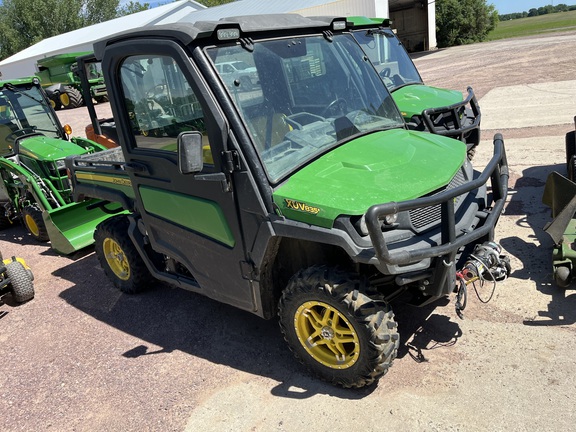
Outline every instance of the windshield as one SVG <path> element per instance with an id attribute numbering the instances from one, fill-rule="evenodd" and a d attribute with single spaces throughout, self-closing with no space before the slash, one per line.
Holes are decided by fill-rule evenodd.
<path id="1" fill-rule="evenodd" d="M 250 73 L 220 74 L 247 125 L 271 181 L 276 182 L 305 163 L 354 136 L 392 128 L 404 127 L 404 123 L 396 106 L 362 51 L 350 35 L 334 35 L 332 41 L 320 36 L 264 41 L 255 43 L 251 52 L 238 45 L 233 46 L 210 48 L 208 53 L 215 65 L 239 60 L 250 66 Z"/>
<path id="2" fill-rule="evenodd" d="M 398 38 L 390 29 L 373 29 L 369 30 L 354 31 L 354 36 L 362 47 L 372 62 L 389 91 L 393 92 L 396 89 L 408 84 L 422 84 L 422 80 L 414 64 Z"/>
<path id="3" fill-rule="evenodd" d="M 0 152 L 3 154 L 10 153 L 13 142 L 19 137 L 29 134 L 40 133 L 46 136 L 56 138 L 60 138 L 60 130 L 44 97 L 39 88 L 33 85 L 27 86 L 14 86 L 9 83 L 0 88 Z"/>

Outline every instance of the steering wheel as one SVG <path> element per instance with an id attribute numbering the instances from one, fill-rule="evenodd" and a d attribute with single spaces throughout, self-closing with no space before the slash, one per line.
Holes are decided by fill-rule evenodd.
<path id="1" fill-rule="evenodd" d="M 29 134 L 33 134 L 36 133 L 35 128 L 26 128 L 18 129 L 6 136 L 5 139 L 8 141 L 13 141 L 18 138 Z"/>
<path id="2" fill-rule="evenodd" d="M 390 77 L 391 75 L 391 68 L 388 67 L 384 67 L 379 73 L 380 76 L 383 77 Z"/>
<path id="3" fill-rule="evenodd" d="M 338 98 L 329 103 L 329 104 L 322 112 L 321 116 L 326 118 L 330 114 L 338 114 L 345 115 L 346 113 L 348 104 L 346 100 L 342 98 Z"/>

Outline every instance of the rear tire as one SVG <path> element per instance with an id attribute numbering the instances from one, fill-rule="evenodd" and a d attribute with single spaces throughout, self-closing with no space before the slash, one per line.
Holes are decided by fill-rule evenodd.
<path id="1" fill-rule="evenodd" d="M 128 234 L 129 221 L 127 217 L 123 216 L 116 216 L 105 220 L 98 225 L 94 234 L 95 244 L 95 248 L 98 259 L 105 273 L 117 289 L 127 294 L 135 294 L 144 291 L 151 285 L 152 277 L 139 253 L 137 251 Z"/>
<path id="2" fill-rule="evenodd" d="M 65 86 L 65 95 L 61 95 L 60 98 L 63 108 L 67 109 L 71 109 L 79 107 L 83 105 L 83 99 L 80 91 L 70 86 Z"/>
<path id="3" fill-rule="evenodd" d="M 369 287 L 359 279 L 357 275 L 340 270 L 323 266 L 314 266 L 299 272 L 293 276 L 283 294 L 279 304 L 280 325 L 285 338 L 297 359 L 307 367 L 311 372 L 327 382 L 345 387 L 361 387 L 369 385 L 386 373 L 396 357 L 399 344 L 399 336 L 393 313 L 385 302 L 371 298 L 366 293 Z"/>
<path id="4" fill-rule="evenodd" d="M 25 207 L 22 211 L 22 219 L 25 226 L 28 231 L 37 241 L 41 242 L 45 242 L 49 241 L 49 238 L 46 226 L 42 217 L 42 211 L 34 204 Z"/>
<path id="5" fill-rule="evenodd" d="M 35 294 L 31 276 L 29 271 L 18 261 L 12 261 L 6 265 L 6 274 L 10 281 L 11 291 L 13 299 L 18 303 L 23 303 L 32 299 L 33 299 Z"/>

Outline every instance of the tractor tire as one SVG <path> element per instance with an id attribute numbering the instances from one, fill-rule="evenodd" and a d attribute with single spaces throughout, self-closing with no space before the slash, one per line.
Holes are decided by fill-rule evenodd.
<path id="1" fill-rule="evenodd" d="M 25 207 L 22 211 L 22 219 L 25 226 L 28 231 L 37 241 L 41 242 L 45 242 L 49 241 L 49 237 L 45 223 L 42 217 L 42 212 L 37 205 L 30 205 Z"/>
<path id="2" fill-rule="evenodd" d="M 31 276 L 29 271 L 18 261 L 12 261 L 6 265 L 6 275 L 10 280 L 10 284 L 12 296 L 15 302 L 19 303 L 23 303 L 32 299 L 35 294 Z"/>
<path id="3" fill-rule="evenodd" d="M 64 109 L 72 109 L 77 108 L 83 105 L 83 99 L 80 91 L 74 88 L 75 87 L 65 86 L 65 93 L 60 95 L 60 100 Z"/>
<path id="4" fill-rule="evenodd" d="M 146 290 L 151 284 L 153 279 L 142 258 L 133 244 L 128 234 L 129 220 L 124 216 L 117 216 L 106 219 L 98 225 L 94 234 L 96 255 L 107 277 L 113 282 L 114 286 L 124 293 L 129 294 L 135 294 Z"/>
<path id="5" fill-rule="evenodd" d="M 103 103 L 109 102 L 109 97 L 107 96 L 99 96 L 94 98 L 98 104 Z"/>
<path id="6" fill-rule="evenodd" d="M 366 293 L 369 287 L 356 274 L 324 266 L 314 266 L 299 272 L 291 278 L 279 302 L 280 327 L 290 348 L 298 360 L 308 368 L 313 374 L 326 381 L 347 388 L 357 388 L 369 385 L 387 372 L 397 355 L 399 343 L 399 336 L 393 312 L 384 301 L 369 297 Z"/>

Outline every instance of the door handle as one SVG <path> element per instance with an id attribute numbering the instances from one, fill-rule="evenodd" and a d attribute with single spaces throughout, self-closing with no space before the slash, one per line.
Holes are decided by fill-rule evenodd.
<path id="1" fill-rule="evenodd" d="M 134 162 L 128 162 L 130 163 L 126 163 L 124 167 L 126 172 L 131 172 L 137 174 L 149 174 L 149 170 L 147 166 L 143 164 Z"/>

